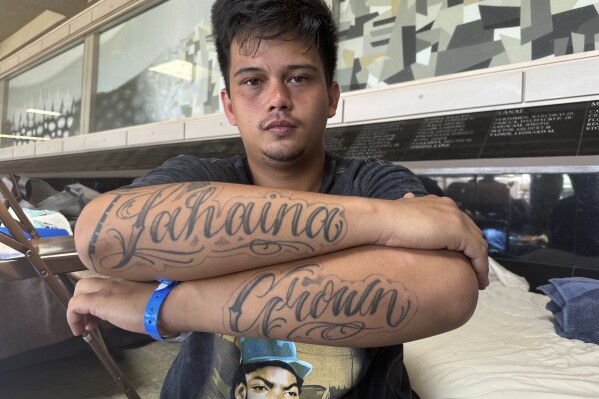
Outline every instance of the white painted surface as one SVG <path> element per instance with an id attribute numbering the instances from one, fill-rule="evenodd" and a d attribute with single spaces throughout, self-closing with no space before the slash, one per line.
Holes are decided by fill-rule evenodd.
<path id="1" fill-rule="evenodd" d="M 0 159 L 5 160 L 12 159 L 13 157 L 13 147 L 7 147 L 9 148 L 4 148 L 0 149 Z"/>
<path id="2" fill-rule="evenodd" d="M 56 29 L 46 36 L 43 37 L 41 41 L 42 43 L 42 50 L 45 50 L 50 47 L 54 45 L 67 37 L 69 33 L 69 25 L 64 25 Z"/>
<path id="3" fill-rule="evenodd" d="M 212 139 L 235 136 L 239 136 L 239 132 L 237 127 L 230 124 L 224 114 L 219 114 L 214 116 L 204 117 L 185 121 L 185 140 Z"/>
<path id="4" fill-rule="evenodd" d="M 42 51 L 42 44 L 41 40 L 38 40 L 26 47 L 21 51 L 19 53 L 19 62 L 22 62 L 36 55 Z"/>
<path id="5" fill-rule="evenodd" d="M 39 142 L 35 144 L 35 155 L 55 155 L 63 153 L 63 140 L 48 140 L 50 141 Z"/>
<path id="6" fill-rule="evenodd" d="M 126 147 L 127 141 L 127 131 L 123 129 L 121 130 L 114 130 L 105 132 L 89 134 L 85 136 L 85 150 L 88 151 L 100 150 L 110 148 L 122 148 Z"/>
<path id="7" fill-rule="evenodd" d="M 184 137 L 184 122 L 176 122 L 172 123 L 155 125 L 149 125 L 127 129 L 127 146 L 131 147 L 149 145 L 162 143 L 183 141 Z"/>
<path id="8" fill-rule="evenodd" d="M 591 95 L 599 95 L 599 57 L 591 58 L 573 61 L 563 62 L 531 68 L 525 70 L 525 101 L 539 101 L 551 99 L 566 99 L 572 97 Z"/>
<path id="9" fill-rule="evenodd" d="M 424 114 L 434 112 L 471 109 L 479 107 L 492 106 L 498 106 L 522 102 L 522 71 L 511 71 L 502 73 L 447 80 L 427 84 L 406 86 L 388 90 L 370 91 L 361 95 L 349 96 L 345 97 L 344 116 L 344 123 L 351 123 Z"/>
<path id="10" fill-rule="evenodd" d="M 70 153 L 85 152 L 85 142 L 88 136 L 74 136 L 76 137 L 70 137 L 63 140 L 63 153 Z"/>
<path id="11" fill-rule="evenodd" d="M 28 144 L 24 145 L 21 145 L 13 147 L 13 157 L 15 158 L 34 157 L 35 153 L 35 144 Z"/>
<path id="12" fill-rule="evenodd" d="M 92 9 L 88 9 L 78 16 L 73 19 L 69 22 L 69 31 L 71 35 L 78 31 L 87 27 L 92 23 Z"/>

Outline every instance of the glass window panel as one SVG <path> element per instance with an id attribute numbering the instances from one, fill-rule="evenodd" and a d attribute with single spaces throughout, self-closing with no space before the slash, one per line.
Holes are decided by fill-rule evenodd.
<path id="1" fill-rule="evenodd" d="M 100 35 L 99 65 L 94 132 L 116 128 L 214 113 L 220 110 L 219 92 L 223 84 L 218 67 L 216 53 L 211 39 L 210 10 L 213 1 L 183 0 L 171 0 L 149 10 L 105 32 Z"/>
<path id="2" fill-rule="evenodd" d="M 476 222 L 489 244 L 489 254 L 498 259 L 516 259 L 529 262 L 565 266 L 573 266 L 577 268 L 599 270 L 599 173 L 571 173 L 567 174 L 520 174 L 419 176 L 428 191 L 440 196 L 446 195 L 452 198 L 461 209 Z"/>
<path id="3" fill-rule="evenodd" d="M 44 140 L 63 138 L 78 135 L 80 130 L 80 114 L 82 91 L 83 61 L 83 43 L 9 80 L 8 87 L 8 94 L 7 115 L 0 140 L 0 146 L 4 148 Z"/>

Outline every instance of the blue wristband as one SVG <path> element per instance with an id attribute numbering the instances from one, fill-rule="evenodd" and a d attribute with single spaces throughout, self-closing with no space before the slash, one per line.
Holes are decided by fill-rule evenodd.
<path id="1" fill-rule="evenodd" d="M 178 283 L 177 281 L 165 280 L 158 280 L 160 283 L 151 296 L 144 313 L 144 325 L 147 333 L 154 339 L 158 341 L 175 342 L 179 342 L 188 337 L 191 333 L 189 332 L 183 333 L 176 337 L 167 339 L 163 338 L 159 333 L 157 324 L 159 311 L 166 297 L 170 292 Z"/>

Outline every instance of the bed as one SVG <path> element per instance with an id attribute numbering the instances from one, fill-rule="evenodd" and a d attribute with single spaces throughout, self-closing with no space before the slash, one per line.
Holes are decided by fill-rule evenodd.
<path id="1" fill-rule="evenodd" d="M 405 362 L 414 389 L 422 399 L 495 398 L 526 399 L 546 399 L 599 398 L 599 345 L 563 338 L 556 334 L 552 321 L 553 315 L 545 307 L 549 300 L 547 296 L 529 292 L 529 286 L 525 279 L 512 273 L 491 259 L 490 286 L 480 293 L 478 306 L 472 318 L 462 327 L 448 333 L 405 344 Z"/>

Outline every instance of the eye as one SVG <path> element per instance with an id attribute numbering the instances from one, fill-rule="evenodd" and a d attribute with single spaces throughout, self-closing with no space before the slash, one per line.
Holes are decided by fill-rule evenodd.
<path id="1" fill-rule="evenodd" d="M 267 388 L 265 386 L 261 385 L 254 385 L 251 387 L 253 391 L 259 392 L 263 392 L 267 391 Z"/>
<path id="2" fill-rule="evenodd" d="M 290 82 L 295 83 L 302 83 L 307 81 L 310 79 L 306 76 L 300 75 L 295 75 L 297 76 L 292 76 L 289 80 Z"/>
<path id="3" fill-rule="evenodd" d="M 298 397 L 298 394 L 295 392 L 288 392 L 285 394 L 289 397 Z"/>
<path id="4" fill-rule="evenodd" d="M 263 83 L 262 82 L 260 79 L 256 78 L 250 78 L 243 81 L 244 86 L 245 85 L 250 86 L 257 86 Z"/>

